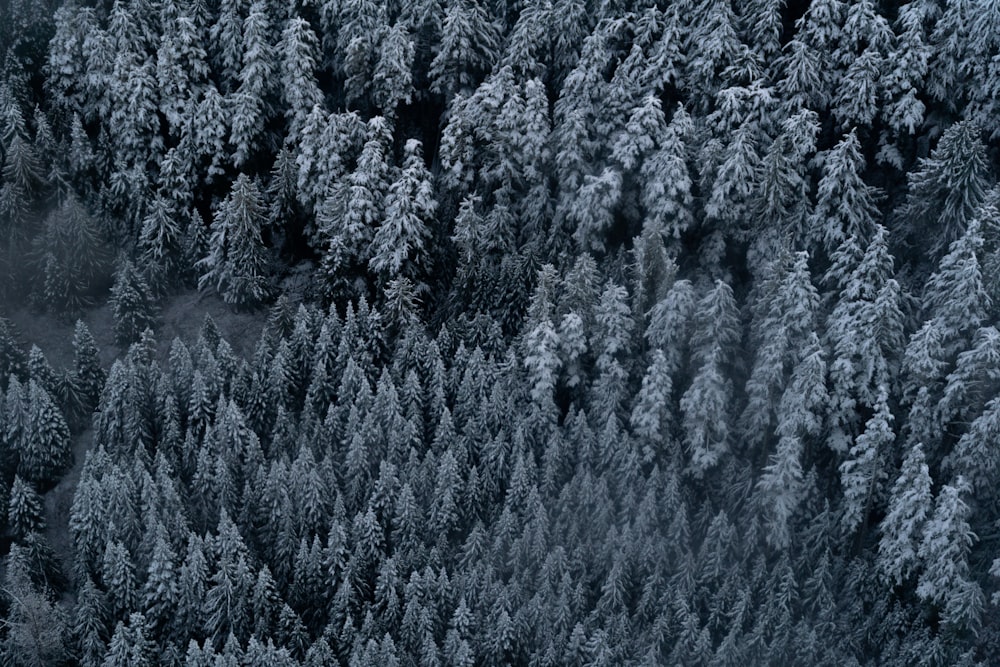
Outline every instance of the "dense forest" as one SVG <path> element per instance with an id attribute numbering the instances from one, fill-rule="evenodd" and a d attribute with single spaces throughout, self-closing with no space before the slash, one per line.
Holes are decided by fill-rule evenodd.
<path id="1" fill-rule="evenodd" d="M 377 667 L 744 665 L 990 665 L 1000 653 L 1000 2 L 986 0 L 6 0 L 0 15 L 0 666 Z M 161 340 L 163 308 L 183 295 L 200 294 L 259 323 L 245 351 L 199 308 L 189 308 L 189 334 Z M 19 324 L 36 317 L 66 323 L 69 363 L 54 363 Z M 93 312 L 110 313 L 101 336 L 86 323 Z"/>

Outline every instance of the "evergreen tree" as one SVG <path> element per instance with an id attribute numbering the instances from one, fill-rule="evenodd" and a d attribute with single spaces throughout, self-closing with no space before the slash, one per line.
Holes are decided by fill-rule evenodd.
<path id="1" fill-rule="evenodd" d="M 926 523 L 918 552 L 918 556 L 924 564 L 924 569 L 919 578 L 916 592 L 920 598 L 938 605 L 942 608 L 944 622 L 963 628 L 978 628 L 984 603 L 983 594 L 978 583 L 969 579 L 968 554 L 977 537 L 970 529 L 967 522 L 969 507 L 960 496 L 969 489 L 964 479 L 959 475 L 954 485 L 943 485 L 938 495 L 933 515 Z"/>
<path id="2" fill-rule="evenodd" d="M 323 203 L 316 213 L 316 223 L 326 251 L 321 269 L 330 285 L 336 286 L 361 263 L 367 261 L 370 244 L 376 228 L 384 217 L 385 198 L 390 185 L 388 153 L 392 138 L 391 128 L 385 118 L 377 116 L 368 121 L 368 137 L 355 168 Z"/>
<path id="3" fill-rule="evenodd" d="M 165 287 L 179 267 L 181 239 L 182 230 L 176 212 L 164 196 L 155 196 L 150 204 L 146 215 L 143 219 L 139 239 L 143 262 L 151 268 L 159 287 Z"/>
<path id="4" fill-rule="evenodd" d="M 73 378 L 73 383 L 79 393 L 81 413 L 89 415 L 97 405 L 107 374 L 100 362 L 98 348 L 86 324 L 81 320 L 77 320 L 74 331 L 73 342 L 74 357 Z"/>
<path id="5" fill-rule="evenodd" d="M 925 523 L 931 517 L 932 509 L 931 479 L 920 443 L 911 447 L 904 460 L 899 476 L 893 486 L 886 515 L 879 527 L 881 535 L 878 554 L 878 569 L 886 579 L 898 586 L 912 574 L 918 565 L 918 551 Z"/>
<path id="6" fill-rule="evenodd" d="M 806 253 L 798 253 L 775 262 L 770 267 L 771 273 L 763 282 L 751 330 L 751 341 L 756 347 L 752 369 L 746 385 L 748 401 L 743 413 L 744 435 L 751 444 L 760 443 L 767 435 L 773 422 L 776 403 L 786 385 L 788 369 L 795 361 L 796 353 L 801 349 L 813 330 L 816 310 L 818 306 L 818 294 L 810 278 Z"/>
<path id="7" fill-rule="evenodd" d="M 10 489 L 10 495 L 7 505 L 7 521 L 9 528 L 16 539 L 22 539 L 32 532 L 40 532 L 45 526 L 42 509 L 42 501 L 36 490 L 19 476 L 15 476 Z"/>
<path id="8" fill-rule="evenodd" d="M 0 653 L 5 661 L 11 664 L 36 666 L 58 664 L 68 658 L 68 652 L 64 642 L 64 634 L 66 621 L 61 608 L 52 598 L 51 593 L 34 581 L 31 562 L 32 558 L 28 547 L 14 546 L 7 560 L 4 587 L 4 597 L 8 605 L 5 621 L 7 631 Z"/>
<path id="9" fill-rule="evenodd" d="M 11 322 L 5 318 L 0 318 L 0 388 L 7 388 L 9 378 L 24 378 L 26 370 L 26 356 L 17 341 Z"/>
<path id="10" fill-rule="evenodd" d="M 771 455 L 757 486 L 764 498 L 768 541 L 777 547 L 787 547 L 790 540 L 789 521 L 807 492 L 803 472 L 803 457 L 806 443 L 820 434 L 823 426 L 824 411 L 829 401 L 826 388 L 826 366 L 818 339 L 814 335 L 802 355 L 781 398 L 776 433 L 778 440 L 776 451 Z"/>
<path id="11" fill-rule="evenodd" d="M 212 223 L 212 234 L 209 243 L 209 254 L 198 262 L 203 271 L 199 281 L 200 290 L 211 284 L 222 296 L 227 303 L 243 307 L 252 307 L 267 299 L 270 293 L 267 259 L 261 237 L 261 232 L 265 219 L 261 193 L 256 183 L 245 174 L 240 174 L 227 197 L 219 206 Z"/>
<path id="12" fill-rule="evenodd" d="M 62 414 L 47 391 L 32 379 L 27 387 L 27 418 L 24 439 L 20 441 L 18 472 L 24 479 L 42 485 L 47 485 L 54 481 L 57 476 L 65 471 L 72 464 L 72 453 L 69 429 Z"/>
<path id="13" fill-rule="evenodd" d="M 447 98 L 464 89 L 473 89 L 491 69 L 497 59 L 501 37 L 486 8 L 477 0 L 450 0 L 447 5 L 444 21 L 441 30 L 441 39 L 430 67 L 429 73 L 434 91 L 442 94 Z"/>
<path id="14" fill-rule="evenodd" d="M 111 293 L 111 302 L 115 325 L 115 338 L 119 345 L 125 346 L 138 340 L 142 332 L 154 325 L 154 302 L 151 290 L 145 277 L 130 259 L 124 257 L 119 263 Z"/>
<path id="15" fill-rule="evenodd" d="M 200 88 L 205 85 L 209 72 L 206 53 L 198 27 L 190 16 L 180 13 L 165 21 L 157 53 L 157 64 L 156 73 L 161 111 L 166 118 L 174 135 L 184 133 L 190 128 L 193 121 L 188 114 Z"/>
<path id="16" fill-rule="evenodd" d="M 895 440 L 895 434 L 892 429 L 891 424 L 893 417 L 887 404 L 887 397 L 883 395 L 879 398 L 875 414 L 867 421 L 864 431 L 855 441 L 848 454 L 848 458 L 840 465 L 841 480 L 844 491 L 844 501 L 842 524 L 848 532 L 852 532 L 860 526 L 867 528 L 868 517 L 884 476 L 884 459 L 887 449 Z"/>
<path id="17" fill-rule="evenodd" d="M 411 279 L 421 275 L 426 264 L 425 254 L 431 231 L 429 226 L 437 207 L 430 180 L 430 175 L 424 163 L 420 141 L 410 139 L 404 147 L 404 162 L 400 176 L 389 188 L 386 196 L 384 217 L 372 240 L 369 266 L 386 281 L 404 274 Z"/>
<path id="18" fill-rule="evenodd" d="M 665 356 L 661 350 L 653 350 L 651 362 L 643 379 L 641 388 L 636 397 L 630 421 L 633 432 L 644 440 L 643 449 L 644 460 L 653 460 L 662 452 L 669 451 L 672 427 L 673 413 L 671 406 L 671 398 L 673 387 L 669 366 Z"/>
<path id="19" fill-rule="evenodd" d="M 322 103 L 322 94 L 316 78 L 316 71 L 320 57 L 316 35 L 307 20 L 297 15 L 288 19 L 283 30 L 280 43 L 282 92 L 285 108 L 285 114 L 289 122 L 290 137 L 295 138 L 305 122 L 306 117 L 313 107 Z"/>
<path id="20" fill-rule="evenodd" d="M 152 667 L 155 663 L 154 644 L 147 636 L 148 631 L 143 614 L 134 613 L 129 617 L 127 626 L 124 621 L 119 621 L 110 642 L 108 651 L 101 665 L 103 667 Z"/>
<path id="21" fill-rule="evenodd" d="M 680 403 L 686 448 L 691 458 L 690 468 L 696 476 L 701 476 L 710 468 L 715 466 L 729 449 L 732 435 L 729 420 L 729 410 L 732 397 L 732 382 L 724 375 L 719 358 L 723 353 L 717 346 L 706 362 L 698 371 L 691 384 L 682 397 Z"/>
<path id="22" fill-rule="evenodd" d="M 933 257 L 942 254 L 950 244 L 964 234 L 976 210 L 983 201 L 988 187 L 989 171 L 980 129 L 971 121 L 962 121 L 949 126 L 929 158 L 921 158 L 918 169 L 908 174 L 909 191 L 905 202 L 898 212 L 899 219 L 904 221 L 914 241 L 930 234 L 934 240 L 931 247 Z"/>
<path id="23" fill-rule="evenodd" d="M 266 3 L 262 0 L 254 0 L 250 5 L 242 27 L 242 64 L 239 74 L 239 87 L 232 95 L 230 144 L 234 147 L 233 161 L 235 168 L 243 169 L 260 145 L 265 127 L 272 114 L 272 103 L 275 68 L 274 48 L 270 41 L 271 30 Z"/>
<path id="24" fill-rule="evenodd" d="M 178 627 L 176 623 L 179 598 L 176 562 L 176 556 L 171 545 L 167 540 L 166 529 L 160 524 L 152 528 L 156 535 L 144 583 L 140 595 L 141 599 L 141 608 L 153 635 L 161 640 L 171 638 Z"/>
<path id="25" fill-rule="evenodd" d="M 870 244 L 861 257 L 856 257 L 851 239 L 846 240 L 838 250 L 829 275 L 839 273 L 841 264 L 848 275 L 837 279 L 840 284 L 840 298 L 827 321 L 827 336 L 832 344 L 834 357 L 830 367 L 832 386 L 831 396 L 833 429 L 827 443 L 836 450 L 846 450 L 848 437 L 856 432 L 859 406 L 871 407 L 876 403 L 879 386 L 893 387 L 898 370 L 898 351 L 905 347 L 903 306 L 905 297 L 899 284 L 893 277 L 893 258 L 889 251 L 887 230 L 878 224 Z"/>
<path id="26" fill-rule="evenodd" d="M 246 0 L 226 0 L 220 3 L 218 17 L 215 23 L 211 26 L 209 44 L 215 47 L 211 55 L 217 72 L 221 77 L 225 91 L 234 86 L 242 63 L 243 47 L 241 38 L 247 5 Z"/>
<path id="27" fill-rule="evenodd" d="M 415 55 L 414 43 L 402 23 L 396 22 L 383 33 L 380 40 L 378 58 L 375 64 L 372 79 L 372 101 L 387 117 L 395 118 L 398 105 L 411 102 L 413 90 L 413 63 Z"/>
<path id="28" fill-rule="evenodd" d="M 134 609 L 136 601 L 136 587 L 135 566 L 132 558 L 124 544 L 119 541 L 107 543 L 100 566 L 100 577 L 108 597 L 109 609 L 112 619 L 119 619 L 119 623 Z"/>
<path id="29" fill-rule="evenodd" d="M 665 235 L 677 237 L 688 229 L 694 222 L 693 205 L 694 201 L 691 144 L 694 139 L 695 130 L 692 118 L 679 104 L 659 143 L 657 150 L 643 160 L 639 169 L 644 181 L 642 199 L 648 219 L 645 224 Z"/>
<path id="30" fill-rule="evenodd" d="M 99 667 L 107 649 L 108 630 L 107 625 L 107 611 L 104 598 L 101 592 L 94 584 L 93 580 L 88 576 L 80 589 L 74 617 L 72 621 L 72 635 L 80 657 L 81 664 L 87 667 Z"/>
<path id="31" fill-rule="evenodd" d="M 856 130 L 852 130 L 832 149 L 823 156 L 823 175 L 818 184 L 816 205 L 809 219 L 809 230 L 807 235 L 822 242 L 827 253 L 831 253 L 848 238 L 853 237 L 860 241 L 872 238 L 878 214 L 877 207 L 880 192 L 862 180 L 865 164 Z"/>
<path id="32" fill-rule="evenodd" d="M 191 135 L 195 151 L 202 163 L 207 162 L 205 169 L 205 184 L 212 184 L 216 177 L 225 174 L 223 163 L 226 157 L 225 148 L 232 122 L 226 113 L 224 99 L 214 84 L 210 82 L 204 88 L 197 103 L 196 113 L 191 117 Z"/>

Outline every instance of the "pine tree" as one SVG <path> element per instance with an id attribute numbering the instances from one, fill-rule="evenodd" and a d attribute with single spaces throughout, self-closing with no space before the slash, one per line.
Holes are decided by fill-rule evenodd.
<path id="1" fill-rule="evenodd" d="M 45 188 L 43 165 L 34 145 L 28 137 L 24 125 L 24 120 L 18 109 L 16 114 L 7 118 L 3 129 L 4 137 L 4 158 L 2 164 L 3 185 L 0 189 L 0 209 L 7 219 L 2 230 L 4 241 L 8 244 L 27 233 L 34 214 L 34 198 Z"/>
<path id="2" fill-rule="evenodd" d="M 815 151 L 817 136 L 820 128 L 818 114 L 804 109 L 781 122 L 779 134 L 766 150 L 756 173 L 756 191 L 751 201 L 752 230 L 776 229 L 798 239 L 804 235 L 809 200 L 808 157 Z"/>
<path id="3" fill-rule="evenodd" d="M 165 288 L 177 271 L 180 259 L 182 229 L 176 211 L 165 197 L 158 195 L 153 197 L 143 221 L 139 237 L 139 246 L 141 250 L 143 262 L 149 267 L 156 278 L 155 282 L 160 289 Z"/>
<path id="4" fill-rule="evenodd" d="M 858 437 L 848 453 L 848 457 L 839 467 L 844 494 L 842 524 L 848 532 L 853 532 L 859 527 L 866 528 L 872 505 L 879 490 L 884 476 L 884 460 L 887 448 L 896 440 L 891 425 L 893 418 L 887 403 L 887 398 L 883 393 L 875 407 L 875 413 L 867 422 L 863 433 Z"/>
<path id="5" fill-rule="evenodd" d="M 972 121 L 961 121 L 948 127 L 930 157 L 920 159 L 918 168 L 908 174 L 909 191 L 905 202 L 898 212 L 898 218 L 906 223 L 910 236 L 915 240 L 930 235 L 934 240 L 931 246 L 931 256 L 938 256 L 948 249 L 950 244 L 964 234 L 977 209 L 984 200 L 989 180 L 989 169 L 979 129 Z"/>
<path id="6" fill-rule="evenodd" d="M 289 122 L 290 137 L 295 138 L 305 122 L 307 116 L 314 106 L 321 104 L 323 96 L 316 79 L 316 71 L 320 57 L 316 35 L 307 20 L 298 16 L 293 16 L 288 19 L 282 32 L 279 50 L 281 55 L 282 89 L 286 117 Z"/>
<path id="7" fill-rule="evenodd" d="M 56 406 L 51 396 L 36 381 L 30 380 L 27 391 L 27 420 L 24 440 L 20 443 L 18 473 L 26 480 L 42 485 L 47 485 L 68 468 L 72 462 L 71 442 L 69 429 L 62 414 Z"/>
<path id="8" fill-rule="evenodd" d="M 893 258 L 889 251 L 887 230 L 878 224 L 871 242 L 860 259 L 854 256 L 853 242 L 849 239 L 838 248 L 834 266 L 828 274 L 839 273 L 841 260 L 849 274 L 837 280 L 840 285 L 840 298 L 827 322 L 827 338 L 833 345 L 833 359 L 830 366 L 831 381 L 832 432 L 827 442 L 832 448 L 842 451 L 848 448 L 846 442 L 858 427 L 858 406 L 871 407 L 876 403 L 879 386 L 894 387 L 899 366 L 899 350 L 905 347 L 903 310 L 905 297 L 899 284 L 893 277 Z"/>
<path id="9" fill-rule="evenodd" d="M 714 467 L 729 449 L 732 435 L 729 416 L 733 390 L 731 381 L 724 375 L 720 358 L 723 350 L 716 346 L 702 367 L 697 372 L 690 386 L 681 397 L 680 406 L 686 448 L 691 458 L 690 468 L 695 476 L 701 476 L 710 468 Z"/>
<path id="10" fill-rule="evenodd" d="M 22 539 L 32 532 L 40 532 L 45 526 L 43 514 L 42 501 L 36 490 L 19 476 L 15 476 L 11 485 L 9 499 L 7 503 L 7 523 L 15 539 Z"/>
<path id="11" fill-rule="evenodd" d="M 16 338 L 16 334 L 10 321 L 0 316 L 0 389 L 7 388 L 9 378 L 21 378 L 25 377 L 27 359 Z"/>
<path id="12" fill-rule="evenodd" d="M 151 528 L 156 534 L 155 540 L 143 587 L 140 593 L 142 609 L 152 635 L 161 641 L 172 637 L 178 628 L 176 615 L 178 610 L 179 597 L 176 558 L 174 551 L 167 539 L 166 528 L 159 524 Z"/>
<path id="13" fill-rule="evenodd" d="M 143 614 L 133 613 L 128 619 L 127 626 L 124 621 L 119 621 L 110 642 L 109 648 L 101 667 L 151 667 L 155 664 L 154 643 L 147 637 L 148 631 Z"/>
<path id="14" fill-rule="evenodd" d="M 404 150 L 404 162 L 400 176 L 389 188 L 386 196 L 384 217 L 372 240 L 369 265 L 384 281 L 403 275 L 414 278 L 422 274 L 426 263 L 426 248 L 431 232 L 429 225 L 437 208 L 429 173 L 424 163 L 421 143 L 416 139 L 407 140 Z"/>
<path id="15" fill-rule="evenodd" d="M 1000 465 L 995 453 L 1000 431 L 1000 421 L 1000 402 L 995 398 L 989 401 L 980 415 L 973 420 L 967 432 L 963 434 L 945 460 L 946 467 L 962 475 L 969 483 L 971 490 L 984 499 L 994 497 L 995 481 Z"/>
<path id="16" fill-rule="evenodd" d="M 317 212 L 318 235 L 325 254 L 320 265 L 325 281 L 332 289 L 339 285 L 360 262 L 367 261 L 368 245 L 383 214 L 384 198 L 389 186 L 389 165 L 387 157 L 392 135 L 390 127 L 383 117 L 374 117 L 368 124 L 369 136 L 359 157 L 356 169 L 326 198 Z"/>
<path id="17" fill-rule="evenodd" d="M 92 302 L 95 289 L 106 278 L 108 270 L 108 254 L 104 239 L 96 221 L 81 201 L 69 193 L 61 202 L 44 220 L 42 231 L 34 240 L 35 256 L 41 279 L 36 288 L 44 306 L 71 316 Z"/>
<path id="18" fill-rule="evenodd" d="M 31 562 L 32 556 L 27 547 L 14 545 L 8 558 L 4 584 L 4 597 L 9 606 L 5 619 L 7 631 L 0 655 L 9 664 L 37 666 L 59 664 L 69 656 L 63 639 L 66 621 L 61 607 L 52 597 L 49 591 L 36 583 Z"/>
<path id="19" fill-rule="evenodd" d="M 991 304 L 990 298 L 983 285 L 981 264 L 979 258 L 984 240 L 983 233 L 978 221 L 973 220 L 961 236 L 951 243 L 945 256 L 940 260 L 937 270 L 928 280 L 925 288 L 923 304 L 925 312 L 940 319 L 948 335 L 947 350 L 954 351 L 964 343 L 963 337 L 980 326 L 985 320 Z"/>
<path id="20" fill-rule="evenodd" d="M 220 3 L 217 21 L 211 26 L 209 44 L 215 48 L 211 55 L 216 71 L 221 77 L 224 93 L 235 86 L 237 77 L 241 67 L 243 54 L 242 35 L 244 17 L 247 7 L 247 0 L 226 0 Z"/>
<path id="21" fill-rule="evenodd" d="M 111 96 L 114 101 L 111 110 L 110 125 L 118 129 L 120 139 L 117 154 L 128 167 L 143 167 L 161 154 L 163 143 L 160 132 L 159 110 L 154 61 L 142 52 L 126 49 L 118 51 L 114 63 Z M 133 202 L 139 200 L 141 196 L 134 186 L 129 195 Z M 132 26 L 124 31 L 135 30 Z"/>
<path id="22" fill-rule="evenodd" d="M 879 542 L 877 566 L 880 574 L 893 584 L 898 585 L 906 581 L 918 566 L 918 551 L 926 521 L 931 518 L 932 508 L 931 478 L 924 457 L 922 446 L 918 443 L 910 448 L 904 460 L 900 473 L 893 486 L 886 515 L 879 527 L 881 537 Z"/>
<path id="23" fill-rule="evenodd" d="M 669 367 L 666 357 L 661 350 L 657 349 L 652 352 L 652 358 L 642 382 L 641 388 L 636 397 L 630 420 L 630 424 L 634 433 L 643 439 L 643 458 L 648 461 L 657 459 L 662 453 L 669 452 L 671 445 L 673 420 L 672 399 L 673 384 Z"/>
<path id="24" fill-rule="evenodd" d="M 186 630 L 191 637 L 202 638 L 205 616 L 205 592 L 208 584 L 209 570 L 202 539 L 192 532 L 188 536 L 186 552 L 178 571 L 177 588 L 179 595 L 177 614 L 177 626 Z"/>
<path id="25" fill-rule="evenodd" d="M 103 594 L 94 584 L 93 580 L 88 576 L 80 588 L 72 624 L 72 635 L 83 667 L 99 667 L 107 648 L 108 633 L 107 622 L 107 610 Z"/>
<path id="26" fill-rule="evenodd" d="M 45 355 L 37 345 L 32 345 L 29 351 L 28 358 L 28 376 L 29 380 L 34 381 L 54 398 L 56 397 L 59 383 L 59 377 L 56 372 L 49 363 Z"/>
<path id="27" fill-rule="evenodd" d="M 614 220 L 615 208 L 621 195 L 622 185 L 622 174 L 611 168 L 605 168 L 599 176 L 588 175 L 584 177 L 583 182 L 574 197 L 572 207 L 567 214 L 575 227 L 573 236 L 580 248 L 589 251 L 601 252 L 605 250 L 604 239 Z"/>
<path id="28" fill-rule="evenodd" d="M 884 66 L 882 57 L 877 48 L 868 47 L 857 58 L 852 61 L 840 80 L 837 92 L 833 101 L 833 114 L 843 128 L 871 125 L 878 111 L 881 88 L 880 84 Z"/>
<path id="29" fill-rule="evenodd" d="M 644 180 L 642 198 L 648 219 L 643 223 L 667 237 L 678 237 L 693 224 L 693 175 L 691 167 L 691 145 L 695 132 L 693 120 L 683 107 L 678 105 L 656 150 L 640 163 L 639 171 Z"/>
<path id="30" fill-rule="evenodd" d="M 429 70 L 433 90 L 450 99 L 455 93 L 474 88 L 492 68 L 497 59 L 501 37 L 486 8 L 477 0 L 450 0 L 447 5 L 444 21 L 441 30 L 441 40 Z"/>
<path id="31" fill-rule="evenodd" d="M 769 529 L 767 539 L 773 545 L 780 548 L 787 547 L 790 541 L 789 522 L 807 492 L 803 472 L 803 457 L 806 443 L 820 434 L 823 426 L 824 411 L 829 401 L 826 388 L 826 367 L 822 348 L 814 335 L 803 352 L 780 401 L 776 431 L 778 442 L 776 450 L 770 457 L 757 486 L 763 497 L 766 523 Z"/>
<path id="32" fill-rule="evenodd" d="M 760 300 L 754 307 L 755 314 L 751 330 L 751 341 L 756 348 L 752 369 L 746 385 L 748 401 L 742 415 L 745 436 L 750 443 L 759 443 L 766 438 L 774 419 L 774 411 L 787 382 L 789 368 L 794 364 L 796 354 L 803 346 L 812 332 L 819 299 L 809 273 L 806 253 L 801 252 L 791 256 L 784 256 L 770 265 L 770 274 L 760 286 Z"/>
<path id="33" fill-rule="evenodd" d="M 531 399 L 541 406 L 546 407 L 552 403 L 559 369 L 561 363 L 558 355 L 559 343 L 559 338 L 550 320 L 545 319 L 534 326 L 527 334 L 524 341 L 525 353 L 523 363 L 529 374 Z"/>
<path id="34" fill-rule="evenodd" d="M 120 623 L 135 607 L 137 591 L 136 586 L 135 566 L 132 558 L 125 546 L 119 541 L 107 543 L 100 566 L 101 581 L 107 593 L 110 613 L 112 619 L 118 619 Z"/>
<path id="35" fill-rule="evenodd" d="M 758 141 L 749 124 L 743 124 L 732 134 L 732 138 L 724 148 L 719 156 L 719 162 L 708 190 L 709 194 L 705 203 L 705 212 L 709 219 L 717 220 L 728 226 L 735 225 L 746 211 L 757 179 L 756 173 L 761 162 Z"/>
<path id="36" fill-rule="evenodd" d="M 89 415 L 97 405 L 107 374 L 100 362 L 99 353 L 96 343 L 85 323 L 81 320 L 77 320 L 74 331 L 73 341 L 74 359 L 73 375 L 74 384 L 80 395 L 82 413 Z"/>
<path id="37" fill-rule="evenodd" d="M 260 145 L 265 127 L 273 112 L 273 94 L 275 67 L 274 47 L 270 42 L 271 29 L 265 0 L 252 0 L 242 27 L 242 63 L 239 73 L 239 86 L 232 97 L 230 142 L 234 148 L 233 163 L 237 169 L 243 169 Z"/>
<path id="38" fill-rule="evenodd" d="M 411 102 L 413 91 L 413 65 L 415 54 L 414 43 L 402 23 L 397 21 L 383 33 L 378 48 L 379 54 L 373 70 L 371 96 L 376 108 L 380 109 L 386 117 L 395 118 L 398 105 Z"/>
<path id="39" fill-rule="evenodd" d="M 119 263 L 111 293 L 111 302 L 115 325 L 115 339 L 118 344 L 125 346 L 138 340 L 143 331 L 154 326 L 154 300 L 149 286 L 145 277 L 130 259 L 124 257 Z"/>
<path id="40" fill-rule="evenodd" d="M 923 537 L 918 550 L 918 556 L 925 566 L 919 578 L 916 592 L 919 597 L 942 607 L 944 622 L 962 628 L 978 628 L 985 599 L 978 583 L 969 579 L 968 554 L 977 537 L 971 530 L 967 522 L 970 509 L 960 496 L 968 491 L 967 483 L 960 475 L 953 485 L 943 485 L 937 498 L 933 515 L 924 527 Z"/>
<path id="41" fill-rule="evenodd" d="M 879 191 L 862 180 L 865 164 L 856 130 L 852 130 L 828 152 L 823 157 L 823 174 L 818 185 L 816 205 L 809 218 L 807 236 L 822 242 L 827 253 L 831 253 L 847 239 L 854 236 L 859 242 L 871 239 L 874 233 L 878 211 Z"/>
<path id="42" fill-rule="evenodd" d="M 204 88 L 198 100 L 196 112 L 191 119 L 191 135 L 195 151 L 202 163 L 207 162 L 204 166 L 206 184 L 212 184 L 216 177 L 225 174 L 223 164 L 227 157 L 225 150 L 227 140 L 230 132 L 231 120 L 225 110 L 225 101 L 214 84 L 209 82 Z"/>
<path id="43" fill-rule="evenodd" d="M 265 218 L 262 199 L 258 185 L 245 174 L 240 174 L 227 197 L 220 205 L 214 216 L 208 256 L 198 261 L 203 270 L 199 283 L 200 290 L 211 284 L 219 292 L 227 303 L 243 307 L 252 307 L 267 299 L 270 293 L 267 260 L 261 238 L 261 233 Z"/>
<path id="44" fill-rule="evenodd" d="M 168 122 L 172 133 L 176 135 L 186 134 L 194 121 L 186 110 L 191 108 L 200 88 L 205 85 L 209 72 L 206 52 L 202 42 L 202 36 L 191 16 L 179 14 L 166 22 L 157 52 L 157 63 L 156 74 L 161 110 Z"/>

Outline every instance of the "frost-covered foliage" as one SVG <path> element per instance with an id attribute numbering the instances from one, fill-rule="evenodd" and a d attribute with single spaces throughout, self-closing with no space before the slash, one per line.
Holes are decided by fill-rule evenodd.
<path id="1" fill-rule="evenodd" d="M 0 664 L 133 665 L 987 665 L 1000 653 L 1000 370 L 1000 106 L 1000 3 L 978 0 L 886 2 L 488 0 L 223 0 L 12 1 L 0 4 L 0 315 L 21 322 L 41 308 L 80 321 L 54 366 L 0 318 L 0 538 L 3 542 Z M 239 309 L 271 312 L 252 354 L 208 324 L 197 337 L 156 343 L 157 331 L 184 334 L 184 317 L 158 303 L 197 286 Z"/>

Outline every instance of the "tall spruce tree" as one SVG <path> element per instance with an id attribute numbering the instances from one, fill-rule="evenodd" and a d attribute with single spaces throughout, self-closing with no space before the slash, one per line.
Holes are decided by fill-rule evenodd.
<path id="1" fill-rule="evenodd" d="M 209 244 L 209 254 L 198 262 L 203 271 L 198 283 L 201 290 L 210 285 L 219 292 L 226 302 L 240 307 L 252 307 L 260 304 L 268 298 L 271 292 L 268 262 L 262 238 L 262 228 L 266 221 L 266 215 L 260 190 L 256 182 L 245 174 L 239 174 L 229 194 L 218 207 L 213 219 Z"/>

